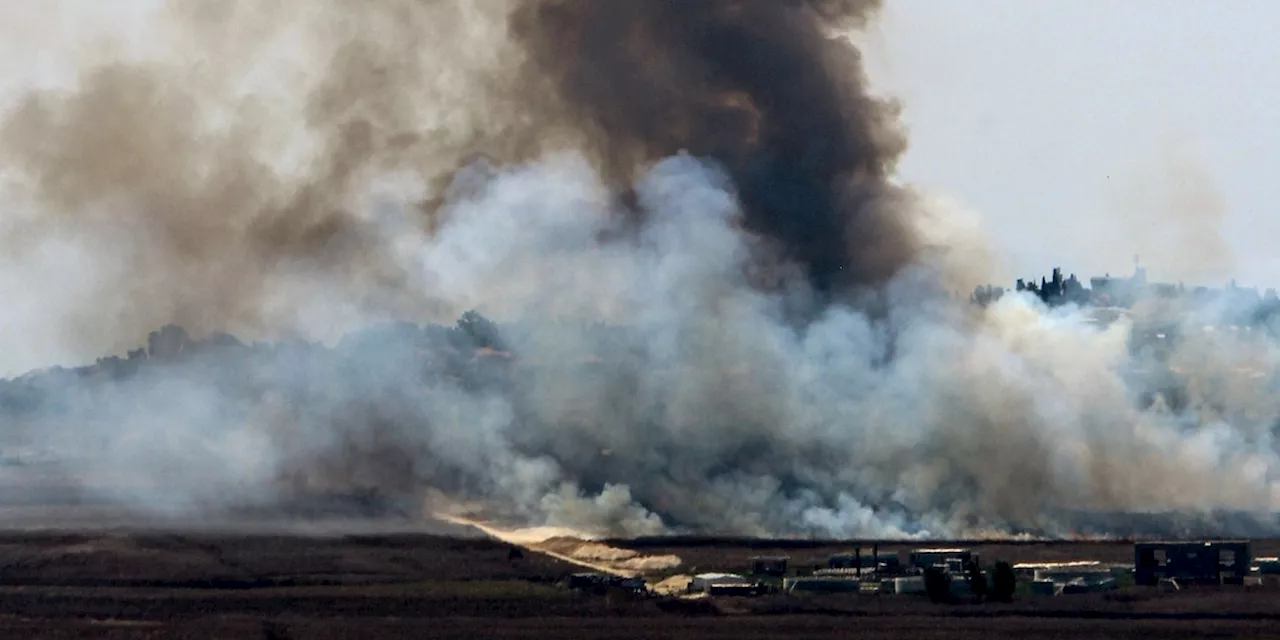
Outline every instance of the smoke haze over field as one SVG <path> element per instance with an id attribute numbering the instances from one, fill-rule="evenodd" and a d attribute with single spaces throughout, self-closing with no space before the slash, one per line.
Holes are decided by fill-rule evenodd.
<path id="1" fill-rule="evenodd" d="M 655 2 L 651 0 L 454 3 L 402 0 L 171 3 L 141 13 L 143 43 L 73 49 L 75 77 L 62 86 L 21 90 L 5 115 L 0 142 L 7 198 L 2 230 L 0 333 L 11 372 L 134 348 L 161 324 L 178 323 L 200 336 L 224 330 L 245 338 L 322 340 L 331 345 L 212 349 L 133 366 L 120 376 L 57 374 L 18 388 L 43 400 L 9 412 L 10 429 L 58 449 L 96 441 L 94 456 L 75 465 L 81 482 L 132 504 L 172 514 L 275 505 L 305 493 L 377 490 L 401 503 L 473 502 L 529 525 L 570 526 L 616 535 L 683 531 L 850 536 L 948 536 L 1030 529 L 1059 535 L 1087 525 L 1089 511 L 1230 509 L 1264 513 L 1280 508 L 1280 458 L 1273 442 L 1275 343 L 1261 332 L 1203 333 L 1200 324 L 1231 309 L 1202 305 L 1174 314 L 1187 332 L 1166 364 L 1131 343 L 1130 320 L 1099 328 L 1085 312 L 1011 295 L 982 309 L 952 295 L 987 279 L 994 263 L 977 217 L 891 181 L 906 144 L 895 104 L 868 92 L 859 53 L 839 32 L 864 26 L 880 8 L 870 0 Z M 448 324 L 473 307 L 502 325 L 496 338 L 469 315 L 458 330 L 398 326 L 348 333 L 392 320 Z M 1182 397 L 1150 399 L 1169 382 L 1149 372 L 1167 367 Z M 511 365 L 473 355 L 476 348 L 513 351 Z"/>

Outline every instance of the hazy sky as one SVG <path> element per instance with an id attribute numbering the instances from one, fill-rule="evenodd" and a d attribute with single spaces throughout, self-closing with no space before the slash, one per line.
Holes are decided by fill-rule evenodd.
<path id="1" fill-rule="evenodd" d="M 1280 1 L 1256 0 L 887 0 L 888 7 L 866 51 L 877 88 L 902 98 L 912 146 L 901 167 L 903 177 L 955 198 L 983 216 L 1011 277 L 1041 275 L 1057 264 L 1085 275 L 1130 271 L 1137 253 L 1154 277 L 1218 283 L 1233 275 L 1248 284 L 1280 285 L 1280 254 L 1272 250 L 1280 236 L 1280 207 L 1274 207 L 1271 174 L 1280 159 L 1280 84 L 1280 40 L 1267 37 L 1280 31 Z M 71 0 L 30 4 L 11 1 L 0 7 L 4 38 L 0 42 L 0 88 L 63 77 L 58 48 L 87 47 L 98 33 L 130 31 L 138 41 L 142 16 L 157 0 Z"/>
<path id="2" fill-rule="evenodd" d="M 994 243 L 1016 275 L 1040 275 L 1058 264 L 1084 275 L 1132 271 L 1134 253 L 1140 254 L 1152 277 L 1219 282 L 1233 274 L 1243 283 L 1280 286 L 1280 216 L 1274 174 L 1280 163 L 1280 29 L 1280 2 L 1261 0 L 888 0 L 888 9 L 867 52 L 875 85 L 902 98 L 912 146 L 901 167 L 903 177 L 949 194 L 984 215 Z"/>

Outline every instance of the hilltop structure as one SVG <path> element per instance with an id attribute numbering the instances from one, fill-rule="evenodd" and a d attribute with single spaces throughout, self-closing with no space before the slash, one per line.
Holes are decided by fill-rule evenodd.
<path id="1" fill-rule="evenodd" d="M 970 298 L 973 303 L 984 306 L 994 303 L 1008 293 L 1030 294 L 1049 307 L 1072 305 L 1086 307 L 1130 310 L 1146 302 L 1169 309 L 1208 311 L 1214 316 L 1208 324 L 1253 326 L 1270 325 L 1273 318 L 1280 318 L 1280 298 L 1273 287 L 1260 293 L 1258 287 L 1241 287 L 1233 280 L 1221 288 L 1201 286 L 1188 287 L 1181 283 L 1149 282 L 1146 269 L 1138 266 L 1131 276 L 1114 276 L 1107 274 L 1090 278 L 1088 287 L 1074 273 L 1064 277 L 1061 268 L 1054 268 L 1050 276 L 1037 279 L 1018 279 L 1011 291 L 995 284 L 976 287 Z"/>

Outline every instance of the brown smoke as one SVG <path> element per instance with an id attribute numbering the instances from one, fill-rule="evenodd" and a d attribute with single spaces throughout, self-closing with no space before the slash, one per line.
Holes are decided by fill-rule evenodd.
<path id="1" fill-rule="evenodd" d="M 94 287 L 99 297 L 72 306 L 62 339 L 89 353 L 135 344 L 146 331 L 172 321 L 199 333 L 218 330 L 265 336 L 297 328 L 299 308 L 306 304 L 353 309 L 360 320 L 457 314 L 432 300 L 431 287 L 395 258 L 371 204 L 359 200 L 380 176 L 399 172 L 418 184 L 390 234 L 431 236 L 441 189 L 462 161 L 482 153 L 505 165 L 566 148 L 584 150 L 620 190 L 656 160 L 683 150 L 716 160 L 727 170 L 743 203 L 746 226 L 784 257 L 804 267 L 818 288 L 880 284 L 913 257 L 915 240 L 892 204 L 896 191 L 885 182 L 904 146 L 894 105 L 868 96 L 858 51 L 834 32 L 860 26 L 880 5 L 870 0 L 652 2 L 647 0 L 490 3 L 483 8 L 417 0 L 172 3 L 159 12 L 153 33 L 160 55 L 129 57 L 112 47 L 68 48 L 80 78 L 73 88 L 35 90 L 20 98 L 0 129 L 0 161 L 17 175 L 41 213 L 11 224 L 3 241 L 12 251 L 70 237 L 97 247 L 83 262 L 118 265 Z M 782 272 L 760 263 L 764 280 Z"/>
<path id="2" fill-rule="evenodd" d="M 719 0 L 694 3 L 644 0 L 544 0 L 524 3 L 512 18 L 514 35 L 529 54 L 527 79 L 551 83 L 563 109 L 576 121 L 610 177 L 625 183 L 654 160 L 683 151 L 714 158 L 728 170 L 743 203 L 747 229 L 779 243 L 785 256 L 805 266 L 818 287 L 880 284 L 914 257 L 914 238 L 906 225 L 889 211 L 887 178 L 905 147 L 893 104 L 869 96 L 859 52 L 833 31 L 862 25 L 880 6 L 879 0 Z"/>
<path id="3" fill-rule="evenodd" d="M 742 202 L 741 223 L 828 292 L 883 284 L 909 262 L 943 264 L 952 287 L 984 266 L 968 248 L 981 230 L 950 213 L 905 213 L 889 176 L 904 145 L 894 105 L 869 97 L 856 48 L 835 35 L 870 18 L 879 5 L 867 0 L 497 0 L 467 3 L 420 0 L 171 0 L 138 46 L 47 47 L 72 59 L 76 83 L 21 95 L 0 129 L 0 177 L 14 193 L 0 222 L 0 326 L 10 353 L 38 337 L 76 358 L 136 346 L 157 326 L 174 321 L 199 334 L 221 329 L 249 339 L 290 331 L 340 330 L 390 317 L 440 321 L 473 305 L 507 305 L 501 339 L 516 355 L 481 349 L 466 329 L 382 327 L 325 351 L 301 347 L 195 352 L 188 364 L 119 362 L 12 384 L 13 398 L 56 399 L 29 432 L 90 455 L 86 485 L 138 478 L 119 493 L 161 509 L 278 496 L 281 476 L 310 490 L 379 489 L 401 497 L 428 487 L 508 508 L 517 517 L 641 533 L 672 526 L 743 533 L 828 532 L 838 535 L 938 535 L 1016 525 L 1058 529 L 1053 510 L 1272 506 L 1280 503 L 1269 379 L 1247 372 L 1275 370 L 1275 354 L 1250 341 L 1210 335 L 1169 360 L 1205 371 L 1186 383 L 1195 411 L 1141 410 L 1132 399 L 1168 385 L 1130 370 L 1162 364 L 1129 353 L 1127 324 L 1100 331 L 1071 308 L 1049 311 L 1013 295 L 986 309 L 958 307 L 909 273 L 882 288 L 889 312 L 877 317 L 837 304 L 803 327 L 780 321 L 808 297 L 762 295 L 735 276 L 745 267 L 753 284 L 785 272 L 752 252 L 721 178 L 680 150 L 720 163 Z M 1220 209 L 1210 184 L 1175 193 L 1199 216 Z M 624 193 L 641 242 L 630 242 L 609 191 Z M 96 393 L 106 371 L 121 375 L 114 399 Z"/>
<path id="4" fill-rule="evenodd" d="M 454 4 L 385 0 L 355 7 L 343 2 L 173 2 L 163 8 L 149 33 L 159 55 L 127 57 L 107 49 L 63 49 L 78 77 L 75 86 L 33 90 L 19 97 L 0 129 L 0 161 L 39 214 L 6 220 L 4 243 L 11 254 L 71 242 L 73 254 L 55 258 L 70 269 L 119 265 L 99 278 L 94 297 L 78 300 L 57 323 L 68 327 L 60 338 L 87 353 L 122 349 L 163 323 L 174 322 L 200 333 L 224 330 L 267 336 L 297 328 L 299 309 L 308 304 L 357 310 L 353 323 L 386 316 L 420 316 L 433 308 L 390 253 L 369 203 L 353 203 L 379 174 L 400 171 L 430 184 L 456 164 L 460 152 L 499 127 L 479 121 L 502 112 L 496 105 L 472 112 L 462 108 L 502 74 L 476 71 L 490 61 L 465 45 L 468 22 L 500 23 L 503 16 L 467 16 Z M 396 223 L 410 229 L 427 230 L 426 211 L 411 211 Z M 473 80 L 468 83 L 447 75 L 448 70 Z"/>
<path id="5" fill-rule="evenodd" d="M 1165 140 L 1155 147 L 1155 158 L 1139 155 L 1131 169 L 1111 175 L 1106 212 L 1112 217 L 1108 231 L 1089 238 L 1096 255 L 1109 260 L 1110 264 L 1125 265 L 1130 254 L 1138 253 L 1143 263 L 1150 267 L 1153 277 L 1172 282 L 1181 281 L 1191 284 L 1219 286 L 1230 278 L 1237 265 L 1223 233 L 1228 211 L 1225 196 L 1206 165 L 1202 151 L 1190 140 Z"/>

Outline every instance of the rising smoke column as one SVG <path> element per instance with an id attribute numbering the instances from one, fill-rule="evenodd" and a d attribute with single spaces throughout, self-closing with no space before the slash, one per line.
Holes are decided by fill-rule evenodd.
<path id="1" fill-rule="evenodd" d="M 277 335 L 392 316 L 417 317 L 479 303 L 537 326 L 557 314 L 644 325 L 632 338 L 649 348 L 599 375 L 575 370 L 537 377 L 516 399 L 447 388 L 404 394 L 386 418 L 341 405 L 327 412 L 255 411 L 252 434 L 302 422 L 308 436 L 265 458 L 329 487 L 372 476 L 389 490 L 441 482 L 432 467 L 469 476 L 478 493 L 536 519 L 550 514 L 635 531 L 653 530 L 644 505 L 670 503 L 667 514 L 692 527 L 709 526 L 694 516 L 747 506 L 769 512 L 724 525 L 734 530 L 773 531 L 793 515 L 768 487 L 783 484 L 800 504 L 835 500 L 840 491 L 812 491 L 822 480 L 784 468 L 813 466 L 816 443 L 789 443 L 791 414 L 775 389 L 788 363 L 770 350 L 791 350 L 775 299 L 752 291 L 739 274 L 777 278 L 794 261 L 804 275 L 782 284 L 837 293 L 844 287 L 883 284 L 913 259 L 912 232 L 886 181 L 903 146 L 892 106 L 868 97 L 856 51 L 829 31 L 857 25 L 876 9 L 872 3 L 511 3 L 483 13 L 450 4 L 384 0 L 353 7 L 345 3 L 170 3 L 159 26 L 178 42 L 170 60 L 86 58 L 76 86 L 22 95 L 5 128 L 5 157 L 22 174 L 39 210 L 19 235 L 66 243 L 60 251 L 99 272 L 95 295 L 66 303 L 78 318 L 65 341 L 105 336 L 119 350 L 159 324 L 176 321 L 201 334 L 218 329 Z M 200 383 L 189 393 L 159 392 L 145 379 L 133 395 L 189 400 L 150 404 L 148 420 L 127 420 L 144 435 L 115 439 L 106 471 L 125 465 L 149 475 L 127 442 L 184 442 L 150 430 L 182 424 L 184 433 L 227 413 Z M 274 73 L 286 90 L 269 103 L 239 94 L 257 64 L 283 42 L 321 63 L 312 80 L 288 65 Z M 615 340 L 534 330 L 529 360 L 619 353 Z M 579 441 L 614 446 L 618 457 L 600 463 L 569 445 L 578 428 L 592 433 Z M 302 133 L 311 135 L 311 152 L 299 168 L 278 157 Z M 379 396 L 399 388 L 393 382 L 371 388 L 364 376 L 333 386 Z M 116 229 L 120 244 L 90 244 L 77 229 Z M 385 450 L 420 461 L 393 479 Z M 631 380 L 643 391 L 637 402 L 610 407 L 599 401 L 625 395 Z M 408 184 L 389 196 L 363 197 L 390 177 Z M 605 193 L 629 190 L 623 225 Z M 586 156 L 587 164 L 549 159 L 546 152 L 567 150 Z M 719 486 L 707 501 L 668 489 Z M 476 153 L 492 159 L 491 169 L 453 164 Z M 194 488 L 161 486 L 170 505 Z M 387 432 L 378 451 L 350 444 Z M 238 460 L 245 448 L 227 442 L 213 449 Z M 556 401 L 567 393 L 578 400 L 569 416 Z M 664 158 L 685 150 L 703 160 Z M 678 446 L 693 435 L 703 447 Z"/>
<path id="2" fill-rule="evenodd" d="M 373 331 L 335 346 L 263 347 L 238 355 L 155 367 L 119 385 L 115 397 L 62 392 L 79 374 L 54 376 L 62 408 L 41 417 L 72 443 L 101 442 L 80 476 L 141 506 L 188 516 L 210 509 L 277 503 L 299 484 L 308 490 L 376 489 L 413 501 L 435 489 L 521 519 L 623 534 L 684 530 L 760 534 L 941 536 L 1024 527 L 1063 533 L 1078 521 L 1050 510 L 1274 508 L 1280 501 L 1280 466 L 1270 437 L 1275 409 L 1267 384 L 1238 380 L 1241 351 L 1274 366 L 1277 352 L 1223 337 L 1200 338 L 1181 355 L 1207 372 L 1187 410 L 1135 402 L 1148 388 L 1127 371 L 1146 362 L 1129 352 L 1124 325 L 1100 331 L 1075 310 L 1050 310 L 1013 295 L 984 310 L 940 294 L 939 279 L 974 264 L 953 216 L 931 211 L 887 181 L 903 144 L 892 105 L 868 97 L 854 47 L 830 33 L 868 19 L 876 5 L 864 2 L 448 2 L 289 0 L 278 2 L 169 2 L 152 32 L 163 56 L 86 52 L 73 84 L 24 92 L 7 113 L 0 152 L 20 195 L 4 218 L 5 327 L 16 352 L 38 335 L 77 359 L 137 345 L 148 330 L 176 321 L 200 336 L 221 328 L 252 338 L 328 334 L 383 319 L 448 321 L 472 306 L 497 319 L 519 363 L 499 385 L 422 374 L 440 354 L 413 330 Z M 840 294 L 867 287 L 881 298 L 873 309 Z"/>
<path id="3" fill-rule="evenodd" d="M 655 161 L 682 151 L 713 159 L 727 170 L 744 211 L 743 226 L 769 239 L 785 260 L 801 264 L 819 290 L 882 284 L 913 260 L 915 243 L 911 229 L 894 206 L 887 180 L 905 146 L 894 104 L 869 95 L 859 52 L 835 31 L 861 25 L 879 9 L 879 0 L 802 1 L 732 0 L 703 2 L 550 0 L 522 3 L 512 18 L 512 33 L 528 54 L 528 77 L 551 85 L 558 100 L 546 108 L 564 111 L 583 127 L 581 133 L 611 179 L 626 186 Z"/>
<path id="4" fill-rule="evenodd" d="M 140 34 L 155 51 L 150 55 L 129 54 L 124 46 L 65 44 L 76 80 L 11 96 L 0 134 L 12 213 L 6 223 L 9 255 L 25 257 L 9 271 L 29 270 L 51 252 L 99 265 L 91 281 L 51 266 L 23 276 L 95 301 L 57 312 L 75 326 L 41 341 L 92 353 L 134 345 L 151 329 L 171 321 L 203 333 L 220 330 L 274 337 L 286 329 L 352 328 L 362 319 L 456 315 L 485 296 L 467 301 L 432 299 L 435 284 L 402 257 L 409 237 L 429 235 L 452 174 L 480 153 L 501 167 L 569 149 L 586 151 L 614 189 L 625 190 L 654 162 L 683 150 L 723 165 L 744 208 L 743 226 L 764 238 L 781 260 L 752 262 L 759 281 L 766 284 L 788 272 L 780 262 L 794 261 L 820 289 L 880 284 L 913 259 L 915 242 L 886 181 L 904 145 L 893 104 L 869 96 L 857 51 L 831 31 L 861 25 L 878 7 L 874 2 L 493 2 L 478 6 L 398 0 L 255 3 L 198 1 L 164 3 Z M 300 307 L 335 319 L 313 323 L 294 312 Z M 34 256 L 32 238 L 46 239 Z"/>

